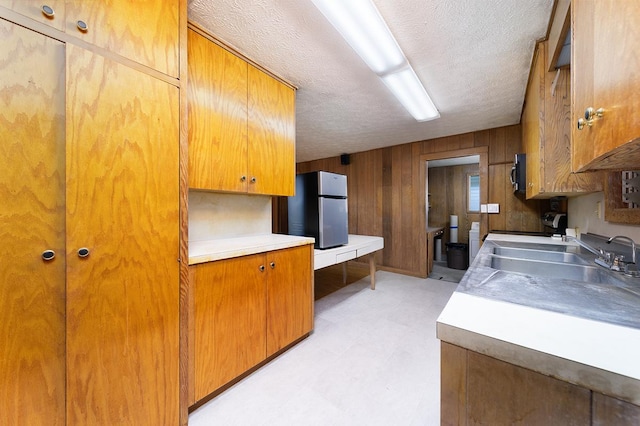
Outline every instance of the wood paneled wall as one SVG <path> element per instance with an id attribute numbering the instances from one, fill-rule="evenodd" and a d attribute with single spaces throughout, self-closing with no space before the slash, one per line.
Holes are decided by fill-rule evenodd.
<path id="1" fill-rule="evenodd" d="M 384 236 L 385 248 L 377 254 L 376 261 L 381 268 L 406 274 L 425 277 L 427 273 L 426 244 L 426 155 L 488 146 L 488 171 L 480 169 L 481 180 L 488 181 L 488 202 L 500 204 L 500 213 L 488 215 L 490 219 L 481 221 L 481 235 L 492 229 L 504 229 L 524 231 L 539 231 L 543 229 L 540 221 L 541 209 L 539 200 L 526 201 L 520 196 L 514 196 L 509 181 L 509 174 L 515 153 L 521 152 L 521 125 L 516 125 L 417 142 L 352 154 L 350 165 L 341 165 L 339 156 L 301 163 L 297 165 L 297 173 L 320 170 L 346 174 L 348 186 L 349 232 L 353 234 Z M 286 232 L 286 202 L 274 199 L 274 232 Z"/>

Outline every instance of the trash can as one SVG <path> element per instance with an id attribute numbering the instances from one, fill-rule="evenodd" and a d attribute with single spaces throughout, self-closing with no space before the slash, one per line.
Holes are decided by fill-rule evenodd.
<path id="1" fill-rule="evenodd" d="M 468 268 L 468 244 L 462 243 L 446 243 L 447 249 L 447 266 L 448 268 L 464 270 Z"/>

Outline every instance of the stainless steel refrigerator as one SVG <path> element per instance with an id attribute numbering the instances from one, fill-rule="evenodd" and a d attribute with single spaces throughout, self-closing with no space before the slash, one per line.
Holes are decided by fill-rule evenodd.
<path id="1" fill-rule="evenodd" d="M 290 235 L 315 237 L 315 248 L 324 249 L 348 244 L 347 180 L 345 175 L 321 171 L 296 175 L 296 183 L 295 196 L 288 198 L 288 226 Z"/>

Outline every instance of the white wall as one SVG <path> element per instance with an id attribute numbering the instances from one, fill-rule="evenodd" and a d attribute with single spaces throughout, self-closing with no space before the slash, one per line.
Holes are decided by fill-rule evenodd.
<path id="1" fill-rule="evenodd" d="M 189 190 L 189 241 L 199 241 L 268 234 L 272 233 L 272 205 L 270 196 L 214 193 Z"/>
<path id="2" fill-rule="evenodd" d="M 629 237 L 640 244 L 640 225 L 626 225 L 611 223 L 604 221 L 604 193 L 600 192 L 592 194 L 569 198 L 568 203 L 568 228 L 579 228 L 577 232 L 584 233 L 588 232 L 605 236 L 624 235 Z M 598 201 L 600 204 L 601 218 L 598 217 Z"/>

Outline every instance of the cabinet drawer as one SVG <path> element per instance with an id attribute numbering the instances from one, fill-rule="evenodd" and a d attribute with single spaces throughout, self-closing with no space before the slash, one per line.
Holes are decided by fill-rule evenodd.
<path id="1" fill-rule="evenodd" d="M 336 261 L 337 263 L 341 263 L 346 261 L 351 260 L 356 258 L 357 252 L 356 250 L 355 250 L 344 253 L 341 253 L 336 255 Z"/>

